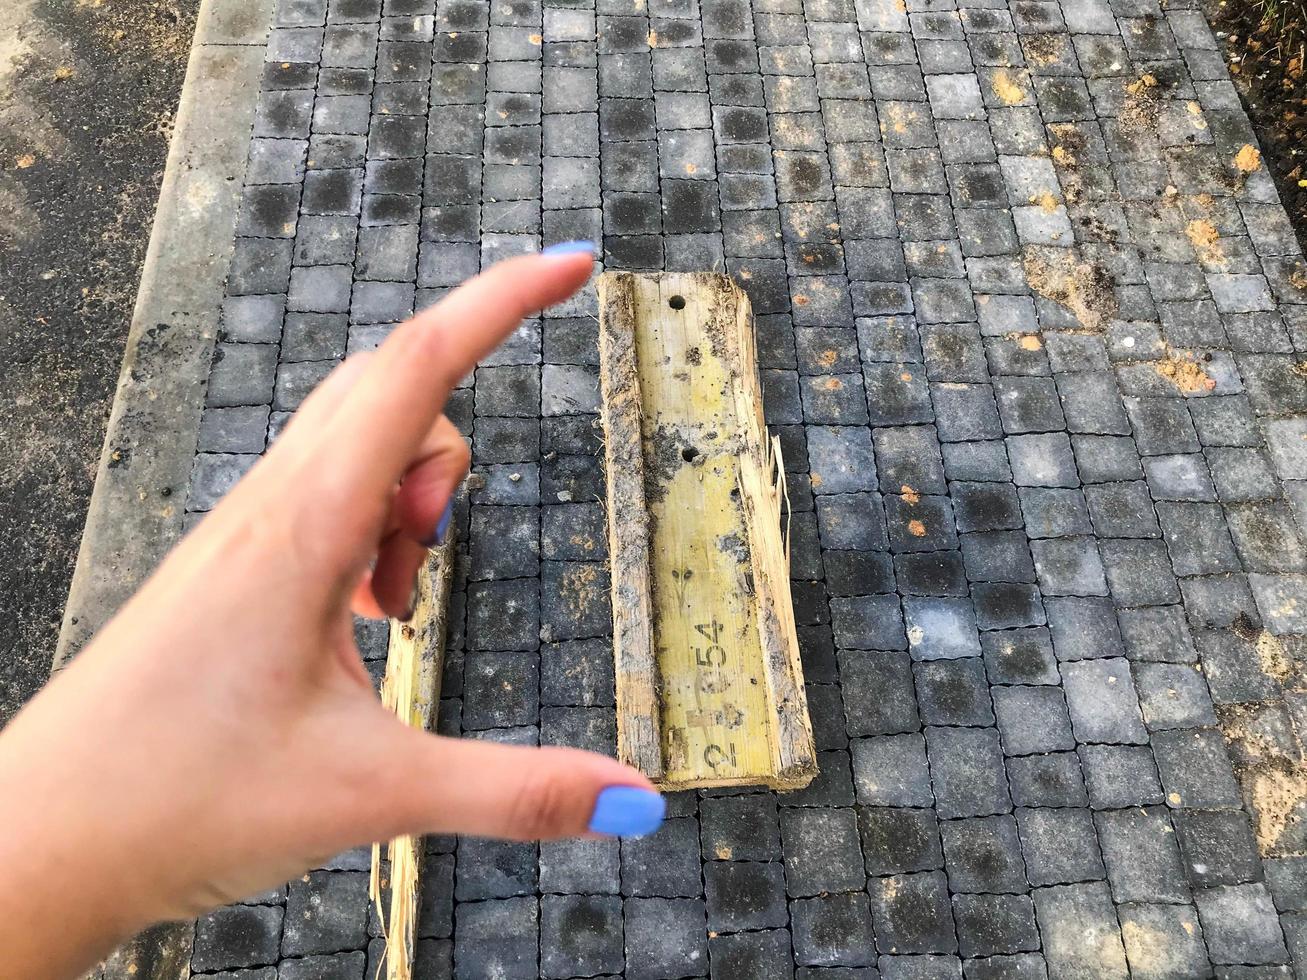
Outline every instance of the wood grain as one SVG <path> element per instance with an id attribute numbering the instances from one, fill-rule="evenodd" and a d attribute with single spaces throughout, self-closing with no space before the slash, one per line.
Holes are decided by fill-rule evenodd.
<path id="1" fill-rule="evenodd" d="M 607 275 L 601 276 L 601 376 L 607 459 L 620 758 L 637 766 L 665 789 L 762 783 L 784 789 L 806 785 L 817 772 L 789 591 L 787 552 L 781 532 L 781 471 L 764 427 L 748 298 L 727 278 L 715 274 Z M 656 755 L 646 743 L 651 735 L 660 735 Z"/>
<path id="2" fill-rule="evenodd" d="M 386 669 L 382 687 L 382 702 L 412 727 L 430 730 L 434 727 L 439 702 L 447 626 L 447 612 L 454 560 L 452 523 L 445 544 L 433 549 L 418 575 L 418 595 L 413 616 L 407 623 L 391 620 Z M 407 835 L 393 839 L 386 845 L 384 862 L 380 843 L 373 846 L 369 893 L 380 914 L 387 942 L 383 964 L 385 980 L 412 980 L 420 895 L 419 882 L 424 851 L 421 837 Z"/>

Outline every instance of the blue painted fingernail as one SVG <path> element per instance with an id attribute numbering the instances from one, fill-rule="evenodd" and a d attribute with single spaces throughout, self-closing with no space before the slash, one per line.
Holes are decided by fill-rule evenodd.
<path id="1" fill-rule="evenodd" d="M 658 793 L 632 786 L 613 786 L 604 789 L 598 794 L 588 827 L 591 832 L 622 837 L 650 835 L 659 828 L 665 815 L 666 805 L 664 798 Z"/>
<path id="2" fill-rule="evenodd" d="M 540 254 L 548 256 L 554 256 L 584 253 L 594 254 L 596 250 L 595 243 L 585 240 L 573 240 L 553 244 L 543 249 Z"/>
<path id="3" fill-rule="evenodd" d="M 428 540 L 427 545 L 430 547 L 439 546 L 444 544 L 452 516 L 453 499 L 451 498 L 447 503 L 445 508 L 436 526 L 433 536 Z"/>

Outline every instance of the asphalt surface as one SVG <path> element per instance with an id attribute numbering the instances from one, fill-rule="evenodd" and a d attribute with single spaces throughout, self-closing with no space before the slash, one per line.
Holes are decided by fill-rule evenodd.
<path id="1" fill-rule="evenodd" d="M 12 0 L 0 6 L 0 322 L 0 406 L 0 724 L 5 723 L 47 678 L 122 356 L 199 0 L 80 0 L 76 3 Z"/>

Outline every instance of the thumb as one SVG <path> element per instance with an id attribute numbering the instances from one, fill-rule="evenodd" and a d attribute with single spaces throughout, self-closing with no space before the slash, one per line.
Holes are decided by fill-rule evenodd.
<path id="1" fill-rule="evenodd" d="M 491 742 L 429 735 L 408 727 L 401 757 L 408 757 L 403 784 L 395 789 L 401 800 L 392 812 L 403 817 L 409 829 L 427 833 L 456 833 L 521 840 L 551 839 L 593 833 L 609 836 L 640 836 L 654 832 L 661 824 L 666 808 L 663 798 L 640 772 L 607 756 L 572 748 L 510 746 Z"/>

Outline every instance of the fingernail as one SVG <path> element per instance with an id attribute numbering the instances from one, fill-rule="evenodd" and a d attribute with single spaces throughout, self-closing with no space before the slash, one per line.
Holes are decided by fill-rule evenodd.
<path id="1" fill-rule="evenodd" d="M 447 503 L 432 535 L 427 541 L 423 542 L 428 548 L 440 546 L 444 544 L 452 516 L 453 499 L 451 498 Z"/>
<path id="2" fill-rule="evenodd" d="M 595 243 L 585 240 L 572 240 L 553 244 L 543 249 L 540 254 L 548 256 L 555 256 L 579 253 L 589 253 L 593 255 L 596 250 Z"/>
<path id="3" fill-rule="evenodd" d="M 603 789 L 598 796 L 587 828 L 590 832 L 622 837 L 649 835 L 657 830 L 663 821 L 666 809 L 665 799 L 658 793 L 632 786 L 613 786 Z"/>

